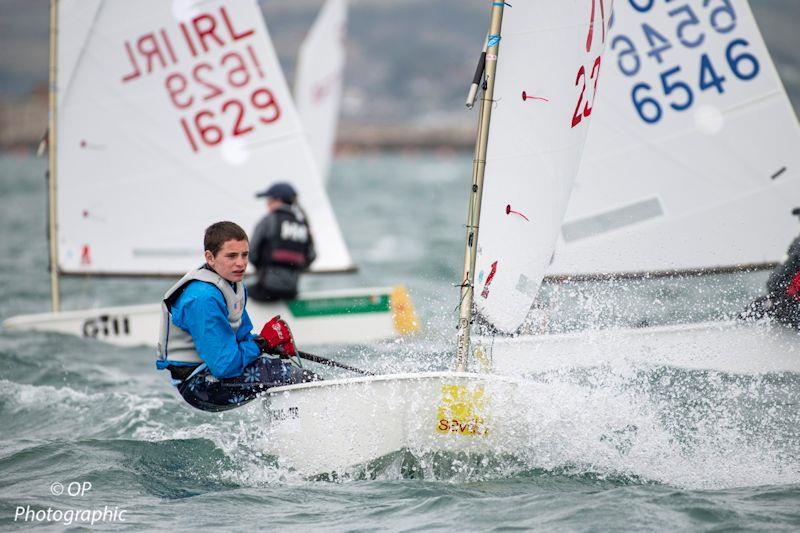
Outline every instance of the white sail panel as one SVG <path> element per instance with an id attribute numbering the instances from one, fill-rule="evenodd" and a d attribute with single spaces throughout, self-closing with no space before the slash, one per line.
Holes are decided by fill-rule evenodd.
<path id="1" fill-rule="evenodd" d="M 334 150 L 336 134 L 342 96 L 342 89 L 346 54 L 345 43 L 347 20 L 347 0 L 327 0 L 300 48 L 295 79 L 294 93 L 296 105 L 322 179 L 326 181 L 329 175 L 332 155 Z"/>
<path id="2" fill-rule="evenodd" d="M 90 32 L 86 30 L 86 16 L 73 16 L 85 4 L 74 1 L 60 3 L 59 49 L 80 51 L 72 69 L 73 52 L 59 56 L 59 70 L 71 73 L 68 86 L 63 88 L 58 113 L 58 216 L 59 268 L 68 273 L 178 274 L 202 262 L 202 230 L 217 220 L 233 220 L 250 232 L 265 211 L 264 202 L 253 195 L 278 180 L 294 182 L 311 222 L 318 253 L 314 271 L 348 270 L 353 266 L 307 145 L 290 94 L 255 0 L 194 2 L 188 0 L 131 2 L 123 0 L 106 0 L 94 14 Z"/>
<path id="3" fill-rule="evenodd" d="M 722 0 L 675 3 L 629 0 L 616 2 L 602 90 L 554 262 L 549 274 L 632 273 L 724 268 L 780 261 L 798 228 L 790 209 L 800 206 L 800 127 L 747 2 Z"/>
<path id="4" fill-rule="evenodd" d="M 480 313 L 499 329 L 508 332 L 516 330 L 524 319 L 535 297 L 554 248 L 578 165 L 598 85 L 611 2 L 603 0 L 537 0 L 516 3 L 505 9 L 494 98 L 495 105 L 491 120 L 478 245 L 474 298 Z"/>
<path id="5" fill-rule="evenodd" d="M 57 106 L 61 106 L 63 100 L 69 92 L 75 69 L 83 53 L 93 27 L 102 5 L 102 0 L 60 0 L 59 5 L 59 26 L 68 30 L 65 35 L 59 35 L 58 46 L 58 99 Z"/>

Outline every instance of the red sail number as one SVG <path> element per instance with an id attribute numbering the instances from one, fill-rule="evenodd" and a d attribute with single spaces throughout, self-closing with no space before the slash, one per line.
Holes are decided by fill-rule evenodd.
<path id="1" fill-rule="evenodd" d="M 591 0 L 591 10 L 588 34 L 586 44 L 586 53 L 590 52 L 593 44 L 594 28 L 596 13 L 596 6 L 597 0 Z M 599 0 L 601 17 L 602 38 L 602 42 L 605 43 L 605 8 L 604 4 L 605 0 Z"/>
<path id="2" fill-rule="evenodd" d="M 591 102 L 587 99 L 584 103 L 584 98 L 586 91 L 587 80 L 586 79 L 586 70 L 583 65 L 579 68 L 575 83 L 576 87 L 581 86 L 581 91 L 573 115 L 571 125 L 572 128 L 576 127 L 581 122 L 584 117 L 589 117 L 592 113 L 594 101 L 596 95 L 600 71 L 601 61 L 601 56 L 597 56 L 594 62 L 589 79 L 593 84 Z"/>

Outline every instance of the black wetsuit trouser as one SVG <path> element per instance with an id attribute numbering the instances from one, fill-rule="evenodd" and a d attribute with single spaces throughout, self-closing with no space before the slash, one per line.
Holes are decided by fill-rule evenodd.
<path id="1" fill-rule="evenodd" d="M 800 330 L 800 301 L 794 297 L 784 294 L 771 294 L 757 298 L 739 315 L 739 319 L 762 319 L 768 317 L 777 322 L 785 326 Z"/>
<path id="2" fill-rule="evenodd" d="M 787 295 L 782 295 L 782 297 L 778 299 L 775 306 L 776 308 L 773 318 L 783 325 L 796 329 L 800 329 L 800 302 L 795 297 Z"/>
<path id="3" fill-rule="evenodd" d="M 238 407 L 253 400 L 261 393 L 272 387 L 318 380 L 321 379 L 314 373 L 303 369 L 284 359 L 263 355 L 245 367 L 242 375 L 232 378 L 216 379 L 206 367 L 186 379 L 177 386 L 181 396 L 192 406 L 205 411 L 223 411 Z"/>

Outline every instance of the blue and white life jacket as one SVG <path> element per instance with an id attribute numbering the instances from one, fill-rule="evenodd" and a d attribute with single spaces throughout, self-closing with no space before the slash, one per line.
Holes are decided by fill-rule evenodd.
<path id="1" fill-rule="evenodd" d="M 240 282 L 235 283 L 235 291 L 229 282 L 205 265 L 189 272 L 167 291 L 162 301 L 162 317 L 157 351 L 158 355 L 157 368 L 163 369 L 172 365 L 179 366 L 194 366 L 204 363 L 197 351 L 194 341 L 189 333 L 174 324 L 171 313 L 172 306 L 189 283 L 196 281 L 201 281 L 213 285 L 219 289 L 225 300 L 228 312 L 228 319 L 235 333 L 240 328 L 245 305 L 245 292 L 244 285 Z"/>

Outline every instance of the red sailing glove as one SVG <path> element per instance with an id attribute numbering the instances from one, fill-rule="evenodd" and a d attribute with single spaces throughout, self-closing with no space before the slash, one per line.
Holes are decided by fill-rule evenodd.
<path id="1" fill-rule="evenodd" d="M 282 357 L 293 357 L 297 355 L 297 352 L 291 331 L 287 323 L 278 316 L 274 317 L 266 323 L 262 329 L 260 334 L 267 346 L 267 349 L 263 351 L 280 355 Z"/>

